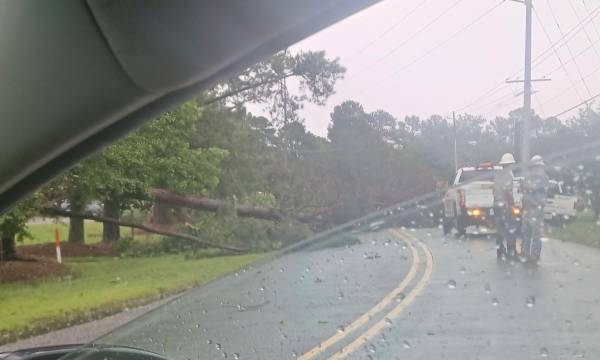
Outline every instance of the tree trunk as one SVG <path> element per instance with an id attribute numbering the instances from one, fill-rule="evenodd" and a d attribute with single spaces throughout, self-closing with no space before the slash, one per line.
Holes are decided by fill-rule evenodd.
<path id="1" fill-rule="evenodd" d="M 11 260 L 16 258 L 15 241 L 14 234 L 8 234 L 2 233 L 1 236 L 0 257 L 0 261 L 4 261 Z"/>
<path id="2" fill-rule="evenodd" d="M 108 218 L 119 220 L 120 218 L 120 204 L 118 198 L 115 196 L 111 196 L 104 200 L 104 216 Z M 118 241 L 120 238 L 120 229 L 119 225 L 111 222 L 103 222 L 103 242 L 108 243 Z"/>
<path id="3" fill-rule="evenodd" d="M 151 191 L 155 200 L 155 204 L 162 203 L 159 207 L 164 207 L 168 209 L 169 205 L 174 206 L 185 207 L 197 210 L 216 212 L 225 205 L 222 201 L 214 199 L 203 198 L 188 196 L 182 196 L 165 189 L 154 189 Z M 281 221 L 285 219 L 276 209 L 272 208 L 252 206 L 237 205 L 236 208 L 237 216 L 242 217 L 248 217 L 266 220 Z M 152 215 L 156 216 L 156 212 Z"/>
<path id="4" fill-rule="evenodd" d="M 78 218 L 69 218 L 69 225 L 68 240 L 69 242 L 82 244 L 85 242 L 84 227 L 84 219 Z M 73 198 L 70 199 L 71 211 L 76 212 L 83 212 L 85 207 L 83 202 Z"/>
<path id="5" fill-rule="evenodd" d="M 162 201 L 157 198 L 152 208 L 152 223 L 161 226 L 165 225 L 169 225 L 172 221 L 170 214 L 171 207 L 166 204 Z"/>

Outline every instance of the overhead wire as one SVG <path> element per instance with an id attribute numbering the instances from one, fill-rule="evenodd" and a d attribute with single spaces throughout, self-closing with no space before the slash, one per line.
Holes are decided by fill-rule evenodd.
<path id="1" fill-rule="evenodd" d="M 595 22 L 592 21 L 592 27 L 593 27 L 598 38 L 600 38 L 600 31 L 599 31 L 597 26 Z M 585 0 L 582 0 L 583 6 L 585 10 L 588 15 L 590 14 L 590 11 Z"/>
<path id="2" fill-rule="evenodd" d="M 413 33 L 407 38 L 379 57 L 373 62 L 367 65 L 359 70 L 354 74 L 350 74 L 349 79 L 355 78 L 360 75 L 369 70 L 383 61 L 414 39 L 433 25 L 446 15 L 453 9 L 460 4 L 463 0 L 457 0 L 448 7 L 443 10 L 440 14 Z"/>
<path id="3" fill-rule="evenodd" d="M 480 101 L 496 93 L 500 90 L 505 88 L 506 83 L 505 81 L 501 81 L 495 85 L 489 90 L 485 92 L 481 95 L 476 98 L 476 99 L 462 107 L 454 110 L 454 112 L 461 112 L 471 107 L 476 104 Z"/>
<path id="4" fill-rule="evenodd" d="M 600 6 L 598 6 L 587 15 L 583 20 L 584 21 L 578 23 L 561 36 L 558 40 L 555 41 L 555 45 L 556 49 L 560 49 L 569 41 L 575 37 L 578 33 L 582 31 L 584 27 L 600 14 Z M 540 53 L 532 60 L 533 66 L 538 66 L 548 60 L 548 58 L 552 57 L 552 48 L 550 47 Z"/>
<path id="5" fill-rule="evenodd" d="M 563 95 L 569 91 L 573 89 L 574 86 L 578 85 L 581 81 L 580 81 L 575 84 L 560 91 L 559 93 L 547 100 L 543 103 L 544 105 L 549 103 Z M 600 66 L 596 68 L 596 69 L 584 76 L 584 78 L 588 78 L 600 72 Z"/>
<path id="6" fill-rule="evenodd" d="M 552 51 L 553 48 L 560 49 L 566 41 L 569 41 L 582 30 L 582 28 L 595 19 L 600 13 L 600 6 L 597 7 L 590 11 L 586 4 L 587 14 L 582 21 L 579 22 L 560 38 L 554 42 L 551 46 L 536 56 L 532 61 L 532 69 L 540 65 L 545 62 L 554 55 Z M 462 111 L 470 107 L 480 101 L 488 97 L 491 90 L 489 90 L 476 98 L 476 100 L 461 108 L 453 111 Z M 525 69 L 522 67 L 517 71 L 513 73 L 508 77 L 512 77 L 517 75 Z M 504 81 L 491 88 L 496 89 L 504 83 Z M 552 73 L 562 68 L 562 64 L 551 72 Z M 579 53 L 577 56 L 590 49 L 590 46 Z M 585 3 L 585 0 L 581 0 Z"/>
<path id="7" fill-rule="evenodd" d="M 600 38 L 594 40 L 593 43 L 584 48 L 577 53 L 575 54 L 575 58 L 577 58 L 582 55 L 584 54 L 595 46 L 596 44 L 600 43 Z M 548 77 L 549 76 L 553 74 L 557 71 L 562 69 L 562 65 L 560 65 L 545 73 Z M 573 60 L 574 59 L 569 59 L 563 64 L 567 65 L 570 64 Z"/>
<path id="8" fill-rule="evenodd" d="M 563 70 L 569 81 L 574 87 L 574 83 L 575 84 L 560 55 L 556 49 L 554 43 L 551 38 L 547 30 L 536 9 L 534 7 L 533 11 L 535 15 L 538 22 L 551 45 L 550 46 L 559 62 L 561 67 Z M 583 98 L 576 87 L 575 89 L 580 100 L 583 100 Z M 561 35 L 564 35 L 562 31 L 559 25 L 559 28 Z M 571 56 L 571 58 L 574 62 L 574 56 Z"/>
<path id="9" fill-rule="evenodd" d="M 518 96 L 514 92 L 513 93 L 511 88 L 511 92 L 491 101 L 477 106 L 472 109 L 472 111 L 476 111 L 481 109 L 484 108 L 501 103 L 510 98 L 514 98 Z"/>
<path id="10" fill-rule="evenodd" d="M 583 77 L 580 67 L 577 61 L 575 60 L 571 47 L 567 41 L 566 43 L 566 47 L 572 59 L 578 74 L 584 85 L 588 93 L 588 95 L 592 95 L 589 87 L 587 83 Z M 563 34 L 564 36 L 562 29 L 554 11 L 549 1 L 547 1 L 547 4 L 551 14 L 558 29 L 562 36 Z M 585 30 L 585 26 L 582 26 L 582 30 L 586 31 Z"/>
<path id="11" fill-rule="evenodd" d="M 571 107 L 551 116 L 553 118 L 555 118 L 565 114 L 573 110 L 577 109 L 583 105 L 587 105 L 592 101 L 600 97 L 600 93 L 599 93 L 595 95 L 594 95 L 578 104 Z"/>
<path id="12" fill-rule="evenodd" d="M 584 27 L 583 31 L 590 45 L 593 49 L 597 57 L 600 59 L 600 53 L 597 48 L 596 49 L 595 43 L 592 39 L 586 28 Z M 581 22 L 581 18 L 572 0 L 568 0 L 568 2 L 578 22 Z M 592 22 L 596 31 L 597 32 L 597 28 L 595 28 L 595 24 Z M 600 38 L 600 34 L 597 33 L 598 37 Z"/>
<path id="13" fill-rule="evenodd" d="M 491 13 L 507 1 L 505 0 L 501 0 L 500 2 L 485 11 L 477 17 L 472 21 L 467 24 L 442 41 L 438 43 L 427 51 L 411 61 L 412 62 L 407 63 L 393 72 L 393 73 L 385 77 L 378 80 L 370 85 L 365 87 L 361 93 L 362 93 L 368 90 L 373 86 L 386 81 L 392 78 L 425 58 L 455 38 L 459 35 L 473 26 L 482 20 Z"/>
<path id="14" fill-rule="evenodd" d="M 362 53 L 373 45 L 379 41 L 403 23 L 418 10 L 430 0 L 423 0 L 403 16 L 392 24 L 392 25 L 387 28 L 377 36 L 362 47 L 349 57 L 348 61 L 350 61 Z"/>

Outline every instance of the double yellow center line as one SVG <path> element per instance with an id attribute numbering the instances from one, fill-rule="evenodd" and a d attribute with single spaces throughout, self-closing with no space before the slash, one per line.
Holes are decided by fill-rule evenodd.
<path id="1" fill-rule="evenodd" d="M 425 270 L 421 278 L 418 282 L 406 295 L 402 302 L 395 307 L 385 316 L 367 329 L 354 340 L 330 357 L 329 359 L 342 359 L 359 348 L 366 342 L 370 340 L 383 330 L 387 325 L 387 321 L 397 318 L 400 314 L 424 289 L 431 276 L 433 265 L 432 255 L 426 245 L 406 233 L 395 230 L 391 230 L 395 235 L 407 244 L 411 251 L 413 261 L 408 273 L 398 286 L 389 293 L 372 308 L 348 325 L 343 332 L 334 335 L 302 355 L 297 359 L 302 360 L 307 360 L 312 359 L 343 339 L 356 330 L 364 325 L 392 303 L 396 297 L 402 293 L 413 280 L 418 270 L 421 261 L 416 246 L 418 245 L 422 250 L 425 256 Z"/>

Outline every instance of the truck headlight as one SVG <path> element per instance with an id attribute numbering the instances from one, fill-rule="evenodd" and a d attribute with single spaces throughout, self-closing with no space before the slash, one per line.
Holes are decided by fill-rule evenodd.
<path id="1" fill-rule="evenodd" d="M 471 209 L 467 211 L 467 214 L 474 217 L 479 217 L 481 214 L 481 210 L 476 208 L 475 209 Z"/>

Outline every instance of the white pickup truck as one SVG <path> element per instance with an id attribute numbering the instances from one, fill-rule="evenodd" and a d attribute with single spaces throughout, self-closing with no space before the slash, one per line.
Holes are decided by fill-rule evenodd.
<path id="1" fill-rule="evenodd" d="M 544 210 L 544 220 L 549 223 L 559 225 L 574 219 L 576 216 L 576 210 L 577 196 L 569 195 L 564 187 L 563 183 L 555 180 L 550 180 L 550 186 L 548 190 L 546 203 Z M 515 205 L 521 207 L 522 205 L 522 197 L 520 183 L 522 181 L 522 177 L 517 177 L 515 180 Z"/>
<path id="2" fill-rule="evenodd" d="M 483 164 L 478 167 L 465 167 L 458 170 L 454 178 L 453 184 L 443 197 L 443 230 L 445 236 L 455 227 L 458 236 L 465 235 L 469 226 L 484 226 L 489 229 L 495 227 L 494 210 L 493 186 L 494 172 L 502 169 L 502 167 L 489 164 Z M 551 179 L 548 197 L 544 211 L 544 217 L 546 221 L 561 224 L 576 217 L 576 197 L 569 195 L 565 192 L 561 183 Z M 513 216 L 520 222 L 523 193 L 521 185 L 522 178 L 515 177 L 513 190 L 514 206 L 511 210 Z"/>
<path id="3" fill-rule="evenodd" d="M 544 217 L 546 221 L 560 225 L 574 219 L 576 216 L 576 210 L 577 196 L 569 195 L 565 190 L 562 182 L 550 180 L 550 186 L 544 212 Z"/>
<path id="4" fill-rule="evenodd" d="M 502 169 L 502 167 L 487 163 L 476 167 L 464 167 L 458 170 L 454 178 L 453 184 L 443 198 L 443 230 L 445 236 L 455 227 L 458 236 L 465 235 L 468 227 L 471 226 L 491 228 L 495 227 L 494 214 L 494 201 L 493 190 L 494 172 Z M 514 193 L 515 198 L 521 198 L 519 182 L 515 180 Z M 520 217 L 520 207 L 512 208 L 513 216 Z"/>

